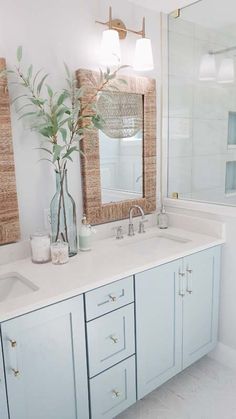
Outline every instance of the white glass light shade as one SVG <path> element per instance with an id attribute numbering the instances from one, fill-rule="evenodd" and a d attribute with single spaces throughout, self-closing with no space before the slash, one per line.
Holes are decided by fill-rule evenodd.
<path id="1" fill-rule="evenodd" d="M 202 56 L 202 57 L 200 65 L 199 80 L 204 81 L 208 81 L 215 80 L 216 78 L 216 67 L 215 56 L 212 54 L 206 54 Z"/>
<path id="2" fill-rule="evenodd" d="M 117 30 L 109 29 L 104 31 L 103 31 L 101 47 L 100 56 L 100 60 L 101 64 L 110 67 L 108 66 L 113 66 L 118 65 L 121 59 L 121 55 L 119 37 Z"/>
<path id="3" fill-rule="evenodd" d="M 221 83 L 233 83 L 234 81 L 235 75 L 234 64 L 234 60 L 231 58 L 224 58 L 220 66 L 218 77 L 218 82 Z"/>
<path id="4" fill-rule="evenodd" d="M 154 66 L 153 61 L 153 56 L 152 49 L 151 40 L 147 38 L 141 38 L 136 41 L 135 55 L 134 60 L 134 64 L 133 66 L 135 71 L 149 71 L 153 70 Z"/>

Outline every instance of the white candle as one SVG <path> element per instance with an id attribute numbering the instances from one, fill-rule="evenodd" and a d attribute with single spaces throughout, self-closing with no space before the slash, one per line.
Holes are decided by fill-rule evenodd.
<path id="1" fill-rule="evenodd" d="M 45 263 L 49 261 L 50 261 L 50 236 L 47 234 L 40 233 L 36 233 L 32 235 L 31 235 L 30 239 L 31 247 L 32 261 L 35 263 Z"/>
<path id="2" fill-rule="evenodd" d="M 68 262 L 69 260 L 69 251 L 68 244 L 67 242 L 63 242 L 59 240 L 51 245 L 51 253 L 52 263 L 55 264 L 64 264 Z"/>

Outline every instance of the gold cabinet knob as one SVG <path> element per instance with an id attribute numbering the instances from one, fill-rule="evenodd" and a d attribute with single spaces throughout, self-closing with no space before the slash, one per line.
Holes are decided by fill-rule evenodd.
<path id="1" fill-rule="evenodd" d="M 120 398 L 122 393 L 118 390 L 114 389 L 112 391 L 113 397 L 118 398 Z"/>
<path id="2" fill-rule="evenodd" d="M 12 368 L 12 371 L 15 377 L 19 377 L 20 375 L 20 373 L 18 369 L 16 369 Z"/>
<path id="3" fill-rule="evenodd" d="M 114 344 L 118 343 L 118 338 L 114 336 L 110 336 L 110 339 L 114 342 L 112 343 L 116 343 Z"/>
<path id="4" fill-rule="evenodd" d="M 14 348 L 18 345 L 17 344 L 16 340 L 10 340 L 11 347 Z"/>

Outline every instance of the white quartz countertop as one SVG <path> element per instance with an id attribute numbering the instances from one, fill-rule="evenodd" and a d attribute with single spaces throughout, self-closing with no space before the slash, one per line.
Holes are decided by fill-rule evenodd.
<path id="1" fill-rule="evenodd" d="M 70 259 L 69 264 L 57 266 L 50 263 L 39 265 L 32 263 L 30 259 L 24 259 L 0 266 L 0 275 L 12 272 L 16 272 L 33 282 L 39 289 L 27 295 L 4 301 L 0 303 L 0 323 L 9 319 L 43 307 L 80 294 L 142 271 L 152 268 L 220 244 L 224 244 L 224 239 L 213 235 L 207 235 L 172 227 L 162 232 L 156 227 L 152 227 L 144 234 L 137 234 L 133 237 L 126 237 L 122 240 L 115 240 L 115 238 L 107 238 L 94 242 L 93 250 L 89 252 L 81 252 L 76 256 Z M 179 238 L 183 241 L 169 239 L 169 237 Z"/>

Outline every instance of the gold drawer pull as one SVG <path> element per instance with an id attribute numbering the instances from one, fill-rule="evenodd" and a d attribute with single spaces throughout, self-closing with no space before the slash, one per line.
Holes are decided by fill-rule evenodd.
<path id="1" fill-rule="evenodd" d="M 20 374 L 19 370 L 13 368 L 11 369 L 15 377 L 19 377 L 20 375 Z"/>
<path id="2" fill-rule="evenodd" d="M 118 338 L 114 336 L 110 336 L 110 338 L 113 342 L 114 344 L 118 343 Z"/>
<path id="3" fill-rule="evenodd" d="M 120 398 L 122 394 L 121 392 L 115 389 L 113 390 L 112 391 L 113 397 L 116 398 Z"/>
<path id="4" fill-rule="evenodd" d="M 16 340 L 11 340 L 9 341 L 10 343 L 12 348 L 14 348 L 18 345 L 17 344 Z"/>

